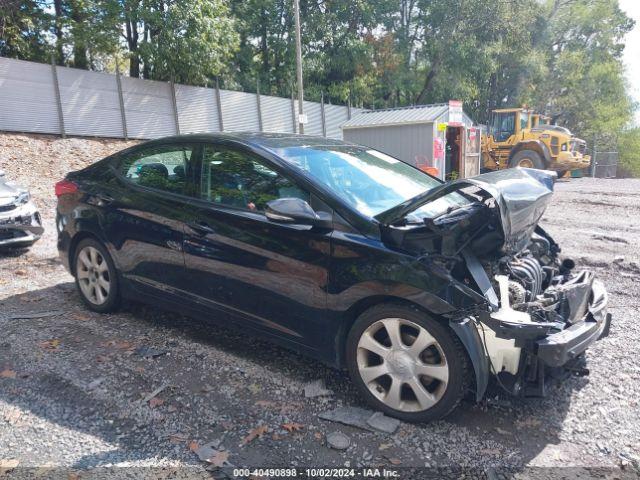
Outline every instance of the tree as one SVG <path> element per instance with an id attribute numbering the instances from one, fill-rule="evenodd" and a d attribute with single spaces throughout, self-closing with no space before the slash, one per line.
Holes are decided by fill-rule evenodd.
<path id="1" fill-rule="evenodd" d="M 203 84 L 224 72 L 237 47 L 238 37 L 234 28 L 235 22 L 230 18 L 227 4 L 221 0 L 175 0 L 170 2 L 161 2 L 145 10 L 141 18 L 144 23 L 144 40 L 140 47 L 140 53 L 145 65 L 145 77 L 160 80 L 174 80 L 181 83 L 194 84 Z"/>
<path id="2" fill-rule="evenodd" d="M 635 177 L 640 177 L 640 127 L 627 129 L 621 133 L 618 137 L 617 151 L 619 152 L 619 173 L 628 174 Z"/>
<path id="3" fill-rule="evenodd" d="M 46 34 L 51 24 L 51 16 L 45 12 L 35 0 L 7 0 L 0 3 L 0 56 L 10 57 L 42 62 L 49 62 L 52 49 L 47 40 Z"/>
<path id="4" fill-rule="evenodd" d="M 589 140 L 595 137 L 610 137 L 615 139 L 632 118 L 633 106 L 626 90 L 623 65 L 621 59 L 624 46 L 624 36 L 633 28 L 633 22 L 619 9 L 617 0 L 556 0 L 547 4 L 548 18 L 540 43 L 546 57 L 546 73 L 524 93 L 539 109 L 546 110 L 556 121 Z"/>

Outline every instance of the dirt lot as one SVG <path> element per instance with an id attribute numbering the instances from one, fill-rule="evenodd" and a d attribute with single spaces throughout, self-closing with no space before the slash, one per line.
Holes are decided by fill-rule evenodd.
<path id="1" fill-rule="evenodd" d="M 338 406 L 363 407 L 346 375 L 284 350 L 243 335 L 132 303 L 113 315 L 92 314 L 82 307 L 71 279 L 58 260 L 55 241 L 53 184 L 69 170 L 76 169 L 126 145 L 122 142 L 0 134 L 0 165 L 10 177 L 29 187 L 45 221 L 46 236 L 29 251 L 0 257 L 0 461 L 7 465 L 66 467 L 82 469 L 104 466 L 204 466 L 192 449 L 213 441 L 219 463 L 226 458 L 234 466 L 333 466 L 386 465 L 399 468 L 411 466 L 491 468 L 535 466 L 616 467 L 622 475 L 633 475 L 640 459 L 640 365 L 638 361 L 640 277 L 640 180 L 606 180 L 576 179 L 558 182 L 554 205 L 546 212 L 543 224 L 580 265 L 594 269 L 607 284 L 614 321 L 610 335 L 587 352 L 591 376 L 569 380 L 544 399 L 515 400 L 493 392 L 489 400 L 479 404 L 467 402 L 445 421 L 424 425 L 401 424 L 394 434 L 372 432 L 320 419 L 317 414 Z M 304 385 L 322 378 L 332 394 L 305 399 Z M 348 450 L 329 449 L 326 436 L 339 430 L 351 439 Z"/>

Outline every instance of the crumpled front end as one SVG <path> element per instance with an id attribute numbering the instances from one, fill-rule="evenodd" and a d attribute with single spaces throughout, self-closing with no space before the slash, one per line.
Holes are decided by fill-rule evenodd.
<path id="1" fill-rule="evenodd" d="M 499 383 L 513 394 L 543 396 L 550 379 L 562 379 L 572 374 L 585 375 L 589 372 L 582 364 L 583 354 L 592 343 L 608 335 L 612 316 L 607 311 L 608 296 L 603 284 L 588 270 L 576 271 L 573 261 L 566 259 L 560 262 L 556 252 L 560 250 L 543 230 L 538 229 L 530 247 L 517 257 L 498 265 L 494 276 L 499 294 L 499 307 L 477 312 L 476 323 L 480 335 L 483 340 L 492 373 L 498 377 Z M 548 248 L 541 250 L 540 242 Z"/>
<path id="2" fill-rule="evenodd" d="M 504 388 L 516 395 L 543 395 L 550 377 L 561 378 L 567 375 L 589 373 L 579 364 L 584 352 L 592 343 L 608 334 L 611 318 L 606 309 L 607 293 L 591 271 L 579 271 L 572 260 L 560 258 L 560 247 L 538 224 L 553 194 L 555 172 L 516 168 L 498 171 L 448 183 L 406 205 L 381 215 L 380 219 L 389 221 L 382 228 L 384 241 L 416 255 L 429 272 L 449 282 L 440 297 L 451 305 L 450 324 L 465 346 L 474 366 L 478 399 L 483 395 L 491 373 Z M 469 201 L 434 216 L 423 218 L 421 224 L 406 221 L 407 212 L 452 193 L 464 195 Z"/>
<path id="3" fill-rule="evenodd" d="M 29 246 L 39 239 L 44 231 L 40 215 L 35 206 L 31 201 L 20 204 L 15 200 L 0 206 L 0 248 L 9 247 L 18 247 Z"/>

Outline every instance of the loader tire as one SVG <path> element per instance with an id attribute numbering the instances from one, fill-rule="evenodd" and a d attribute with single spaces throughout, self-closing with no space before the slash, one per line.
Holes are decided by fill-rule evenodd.
<path id="1" fill-rule="evenodd" d="M 540 155 L 536 152 L 532 150 L 521 150 L 514 155 L 509 162 L 509 168 L 518 167 L 541 169 L 545 169 L 545 165 L 543 160 Z"/>

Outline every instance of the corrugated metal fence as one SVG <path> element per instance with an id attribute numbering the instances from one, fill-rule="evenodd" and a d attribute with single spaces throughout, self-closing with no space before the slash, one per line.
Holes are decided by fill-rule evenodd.
<path id="1" fill-rule="evenodd" d="M 235 131 L 296 132 L 296 105 L 292 99 L 240 92 L 160 82 L 5 58 L 0 58 L 0 130 L 68 135 L 147 139 L 180 133 Z M 342 139 L 340 125 L 362 109 L 305 101 L 304 106 L 308 120 L 304 133 Z"/>

